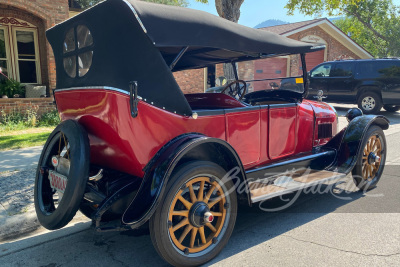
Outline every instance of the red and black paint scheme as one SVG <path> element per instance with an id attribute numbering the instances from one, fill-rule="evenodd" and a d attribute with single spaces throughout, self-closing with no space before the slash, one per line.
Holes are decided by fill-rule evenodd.
<path id="1" fill-rule="evenodd" d="M 211 185 L 223 178 L 216 175 L 222 170 L 226 172 L 236 169 L 235 176 L 245 190 L 237 196 L 250 204 L 296 190 L 277 183 L 280 174 L 285 174 L 289 169 L 301 177 L 305 169 L 310 169 L 316 178 L 311 182 L 304 182 L 298 189 L 347 175 L 356 165 L 372 126 L 388 129 L 389 121 L 381 116 L 364 116 L 354 111 L 349 113 L 349 125 L 337 134 L 338 118 L 334 107 L 322 102 L 302 99 L 307 92 L 305 54 L 321 48 L 266 32 L 247 28 L 204 13 L 192 10 L 182 12 L 181 8 L 162 6 L 129 0 L 110 0 L 101 3 L 49 30 L 47 34 L 55 55 L 57 70 L 57 87 L 53 93 L 62 122 L 46 143 L 39 163 L 35 189 L 35 203 L 40 222 L 49 229 L 57 229 L 68 223 L 78 209 L 94 220 L 97 231 L 133 229 L 140 227 L 150 220 L 150 227 L 156 227 L 151 218 L 158 218 L 176 183 L 185 178 L 181 172 L 189 173 L 197 163 L 210 169 L 209 178 L 201 181 L 196 195 L 191 188 L 190 197 L 193 204 L 188 212 L 190 218 L 186 234 L 194 227 L 200 229 L 214 222 L 213 231 L 218 233 L 220 212 L 208 205 L 201 188 L 206 182 Z M 266 90 L 249 93 L 238 97 L 220 93 L 189 94 L 184 96 L 172 75 L 173 71 L 205 67 L 220 63 L 236 62 L 287 54 L 301 54 L 304 76 L 296 78 L 304 82 L 304 93 L 285 90 Z M 172 246 L 185 265 L 200 264 L 215 256 L 210 248 L 221 251 L 220 239 L 229 238 L 230 233 L 217 238 L 216 234 L 203 242 L 204 248 L 181 244 L 175 242 Z M 49 173 L 59 173 L 59 177 L 68 177 L 64 193 L 48 185 Z M 235 198 L 226 198 L 222 206 L 231 221 L 234 217 L 230 212 L 236 209 Z M 48 194 L 59 194 L 61 202 L 54 204 Z M 369 158 L 383 161 L 381 172 L 384 164 L 384 156 L 371 154 Z M 197 261 L 192 261 L 200 251 L 208 256 Z M 50 164 L 53 158 L 59 160 L 63 168 Z M 187 189 L 186 182 L 179 187 L 182 193 Z M 258 193 L 260 186 L 267 189 L 265 194 Z M 174 221 L 170 219 L 166 227 L 174 226 Z M 172 264 L 177 263 L 166 256 L 161 255 Z M 227 228 L 221 226 L 223 230 L 233 228 L 230 221 Z M 116 20 L 109 14 L 117 14 L 120 19 Z M 82 53 L 91 58 L 87 63 Z M 65 215 L 56 221 L 59 212 Z M 201 33 L 192 37 L 194 31 Z M 269 192 L 268 185 L 275 190 Z M 184 235 L 179 242 L 184 242 Z"/>

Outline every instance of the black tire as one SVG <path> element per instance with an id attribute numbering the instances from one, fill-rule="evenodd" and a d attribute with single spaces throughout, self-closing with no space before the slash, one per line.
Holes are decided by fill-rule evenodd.
<path id="1" fill-rule="evenodd" d="M 152 242 L 156 250 L 161 257 L 169 263 L 175 266 L 197 266 L 205 263 L 217 256 L 227 243 L 232 233 L 237 215 L 237 201 L 236 192 L 231 181 L 222 183 L 221 179 L 227 172 L 215 163 L 203 161 L 196 161 L 187 163 L 179 167 L 171 176 L 166 188 L 165 193 L 156 211 L 150 220 L 150 233 Z M 214 232 L 204 225 L 198 229 L 189 219 L 195 217 L 194 213 L 187 212 L 188 217 L 171 215 L 171 209 L 176 212 L 175 208 L 180 204 L 182 208 L 192 211 L 196 209 L 196 204 L 203 205 L 202 201 L 206 201 L 207 205 L 213 205 L 210 203 L 217 201 L 222 201 L 211 197 L 209 203 L 206 196 L 212 183 L 221 185 L 219 194 L 222 195 L 224 200 L 217 205 L 211 206 L 209 211 L 215 214 L 220 213 L 219 217 L 212 221 L 215 225 Z M 195 203 L 189 210 L 183 203 L 176 200 L 179 196 L 186 197 L 190 197 L 191 203 Z M 181 242 L 176 235 L 181 231 L 185 232 L 188 227 L 192 227 Z M 189 222 L 172 234 L 171 233 L 175 227 L 185 219 Z M 191 199 L 190 192 L 190 187 L 195 191 L 197 185 L 196 200 Z M 204 190 L 202 195 L 206 197 L 200 199 L 200 189 L 202 183 Z M 199 237 L 203 236 L 207 242 L 205 244 Z M 190 245 L 183 250 L 185 242 Z M 180 242 L 181 248 L 176 245 L 176 242 Z M 202 182 L 194 182 L 202 179 L 205 180 Z M 197 247 L 191 245 L 190 244 L 195 244 L 197 240 Z M 210 234 L 207 238 L 205 237 L 208 231 Z M 210 191 L 215 193 L 219 189 Z M 194 231 L 194 238 L 192 243 L 192 237 Z M 214 213 L 216 208 L 218 208 L 217 213 Z M 205 215 L 201 214 L 198 218 Z M 197 251 L 190 252 L 192 249 Z M 207 188 L 204 186 L 207 182 Z"/>
<path id="2" fill-rule="evenodd" d="M 358 156 L 356 164 L 352 171 L 352 176 L 355 183 L 358 188 L 365 191 L 374 188 L 380 179 L 382 175 L 384 169 L 386 157 L 387 148 L 386 143 L 386 139 L 382 129 L 379 126 L 373 125 L 367 131 L 361 145 L 362 149 Z M 374 137 L 379 139 L 379 143 L 376 141 L 378 144 L 370 143 L 374 146 L 369 150 L 377 151 L 380 143 L 380 152 L 375 152 L 374 154 L 379 156 L 380 160 L 379 165 L 376 161 L 369 165 L 369 158 L 370 156 L 368 150 L 367 143 L 374 141 L 369 141 Z M 364 170 L 373 164 L 376 167 L 371 167 L 371 175 Z"/>
<path id="3" fill-rule="evenodd" d="M 362 110 L 364 114 L 375 114 L 379 112 L 383 106 L 381 98 L 377 93 L 368 91 L 363 93 L 359 96 L 357 101 L 358 107 Z"/>
<path id="4" fill-rule="evenodd" d="M 383 106 L 386 111 L 391 112 L 396 112 L 400 110 L 400 106 L 390 105 L 385 105 Z"/>
<path id="5" fill-rule="evenodd" d="M 88 135 L 82 126 L 70 119 L 59 124 L 50 135 L 46 142 L 39 160 L 35 181 L 34 196 L 35 209 L 37 214 L 38 219 L 42 226 L 50 230 L 53 230 L 61 228 L 70 222 L 75 215 L 78 209 L 83 197 L 88 179 L 90 160 L 90 151 Z M 52 157 L 56 155 L 68 159 L 70 164 L 69 173 L 67 176 L 67 182 L 63 193 L 51 188 L 48 172 L 42 169 L 56 170 L 51 163 Z M 59 200 L 55 199 L 58 194 Z M 69 144 L 68 153 L 66 152 Z"/>

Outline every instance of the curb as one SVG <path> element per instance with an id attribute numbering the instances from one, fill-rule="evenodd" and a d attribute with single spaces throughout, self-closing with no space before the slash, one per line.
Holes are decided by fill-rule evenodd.
<path id="1" fill-rule="evenodd" d="M 38 230 L 48 230 L 41 226 L 37 218 L 35 210 L 28 212 L 24 214 L 20 214 L 12 216 L 8 216 L 4 219 L 4 223 L 0 224 L 0 243 L 3 242 L 18 239 L 26 236 Z M 86 218 L 82 213 L 78 212 L 69 224 L 72 224 L 78 222 L 90 222 L 90 219 Z"/>
<path id="2" fill-rule="evenodd" d="M 23 235 L 34 231 L 41 227 L 41 226 L 34 211 L 32 211 L 24 214 L 20 214 L 12 216 L 8 216 L 4 219 L 4 223 L 0 224 L 0 242 L 5 241 L 11 239 L 17 238 Z"/>

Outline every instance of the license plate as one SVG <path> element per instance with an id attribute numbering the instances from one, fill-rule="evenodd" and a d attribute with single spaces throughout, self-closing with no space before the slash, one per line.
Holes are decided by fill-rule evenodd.
<path id="1" fill-rule="evenodd" d="M 51 188 L 55 189 L 58 191 L 62 193 L 64 193 L 67 183 L 67 177 L 56 172 L 51 170 L 49 170 L 49 174 L 50 184 Z"/>

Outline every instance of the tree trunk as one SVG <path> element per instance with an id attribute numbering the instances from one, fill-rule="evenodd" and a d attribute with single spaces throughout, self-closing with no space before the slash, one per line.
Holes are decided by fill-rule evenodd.
<path id="1" fill-rule="evenodd" d="M 240 15 L 240 8 L 244 1 L 245 0 L 215 0 L 215 3 L 217 11 L 220 17 L 224 18 L 230 21 L 237 23 L 239 19 Z M 224 75 L 227 79 L 228 83 L 236 79 L 234 73 L 232 65 L 230 63 L 226 63 L 223 65 Z"/>

